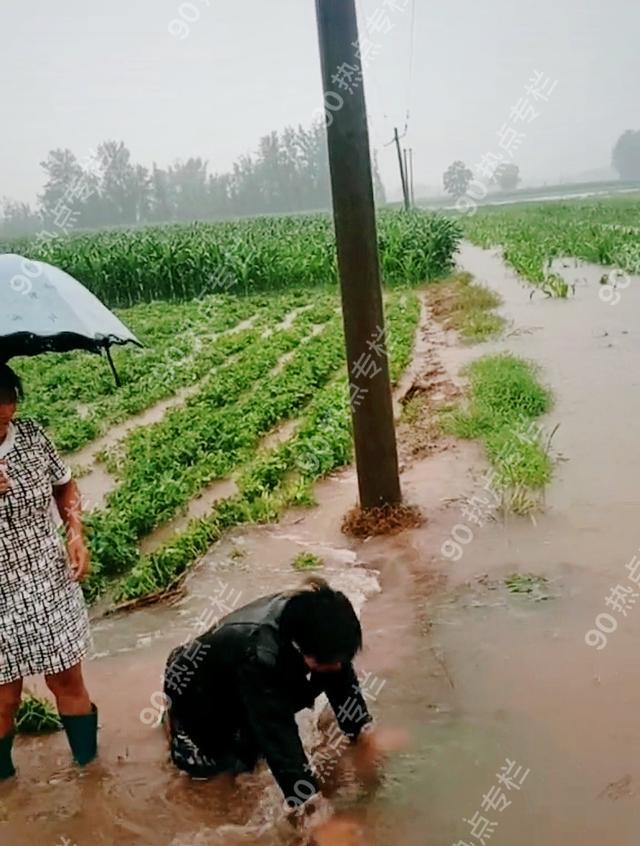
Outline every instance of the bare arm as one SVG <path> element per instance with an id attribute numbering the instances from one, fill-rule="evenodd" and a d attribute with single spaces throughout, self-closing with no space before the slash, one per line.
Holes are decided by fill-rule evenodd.
<path id="1" fill-rule="evenodd" d="M 90 570 L 90 559 L 84 536 L 84 530 L 82 516 L 81 496 L 75 481 L 71 481 L 53 486 L 53 494 L 59 512 L 65 527 L 68 555 L 75 581 L 84 581 Z"/>

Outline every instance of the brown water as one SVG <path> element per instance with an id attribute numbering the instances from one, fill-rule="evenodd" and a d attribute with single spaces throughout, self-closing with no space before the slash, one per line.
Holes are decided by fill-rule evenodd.
<path id="1" fill-rule="evenodd" d="M 412 738 L 410 749 L 390 760 L 376 790 L 359 784 L 346 760 L 333 784 L 335 802 L 363 822 L 367 844 L 418 846 L 481 843 L 464 820 L 478 812 L 496 825 L 483 834 L 485 843 L 601 846 L 602 838 L 619 846 L 637 842 L 640 766 L 637 762 L 639 685 L 634 675 L 640 611 L 629 606 L 626 618 L 604 604 L 611 587 L 631 585 L 625 567 L 640 544 L 635 513 L 639 462 L 633 423 L 640 403 L 640 334 L 634 316 L 640 310 L 640 284 L 634 279 L 617 306 L 606 305 L 598 296 L 601 269 L 565 267 L 562 271 L 577 278 L 575 297 L 566 302 L 534 297 L 507 272 L 496 255 L 465 245 L 460 263 L 502 293 L 513 330 L 504 341 L 465 351 L 451 345 L 452 337 L 435 333 L 421 346 L 426 369 L 433 368 L 435 351 L 444 366 L 456 369 L 465 358 L 492 349 L 507 349 L 538 362 L 557 399 L 545 426 L 561 424 L 552 445 L 562 456 L 546 498 L 547 510 L 532 520 L 487 515 L 483 527 L 468 522 L 459 499 L 481 489 L 482 451 L 474 444 L 456 445 L 404 465 L 403 482 L 407 499 L 420 504 L 429 518 L 426 526 L 399 536 L 356 543 L 339 534 L 339 518 L 355 499 L 355 478 L 349 469 L 318 486 L 319 509 L 288 515 L 281 525 L 237 531 L 217 545 L 188 579 L 186 593 L 172 606 L 143 609 L 127 616 L 95 621 L 96 660 L 87 667 L 93 694 L 101 709 L 101 761 L 81 775 L 68 766 L 64 737 L 18 742 L 19 781 L 0 787 L 0 842 L 9 846 L 28 842 L 92 844 L 113 843 L 194 846 L 223 843 L 277 844 L 290 842 L 274 828 L 259 832 L 275 803 L 266 771 L 230 782 L 193 783 L 168 767 L 161 730 L 146 724 L 156 721 L 160 670 L 171 646 L 193 633 L 220 587 L 242 604 L 263 592 L 298 583 L 289 562 L 300 549 L 310 549 L 326 559 L 326 575 L 361 604 L 367 643 L 360 665 L 386 682 L 373 709 L 383 723 L 406 726 Z M 507 757 L 529 772 L 519 789 L 508 791 L 505 810 L 481 811 Z M 502 579 L 516 570 L 547 576 L 553 598 L 540 602 L 507 592 Z M 600 653 L 585 644 L 585 635 L 605 611 L 615 614 L 619 626 Z M 439 549 L 452 531 L 469 541 L 457 563 L 444 558 Z M 317 731 L 309 720 L 302 730 L 309 745 L 318 741 Z"/>

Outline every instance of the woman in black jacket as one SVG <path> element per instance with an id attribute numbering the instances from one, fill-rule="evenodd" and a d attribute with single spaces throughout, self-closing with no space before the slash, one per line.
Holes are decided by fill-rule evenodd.
<path id="1" fill-rule="evenodd" d="M 295 719 L 297 711 L 312 707 L 318 694 L 326 693 L 342 731 L 354 743 L 371 719 L 351 662 L 362 646 L 362 629 L 351 603 L 343 593 L 332 590 L 324 580 L 312 577 L 302 590 L 263 597 L 235 611 L 193 641 L 174 650 L 168 659 L 165 676 L 173 764 L 195 777 L 209 777 L 225 772 L 237 773 L 253 769 L 259 758 L 265 758 L 291 809 L 301 806 L 320 791 L 304 750 Z"/>

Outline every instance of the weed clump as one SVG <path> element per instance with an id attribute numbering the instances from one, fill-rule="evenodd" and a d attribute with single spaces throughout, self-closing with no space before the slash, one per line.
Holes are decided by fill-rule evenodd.
<path id="1" fill-rule="evenodd" d="M 35 735 L 52 733 L 62 730 L 62 724 L 58 715 L 51 703 L 46 699 L 27 694 L 23 698 L 18 709 L 15 722 L 17 733 Z"/>
<path id="2" fill-rule="evenodd" d="M 509 592 L 514 594 L 523 595 L 535 601 L 543 601 L 555 597 L 550 591 L 548 585 L 548 580 L 545 576 L 528 573 L 513 573 L 504 580 L 504 584 Z"/>
<path id="3" fill-rule="evenodd" d="M 306 570 L 319 568 L 324 566 L 324 562 L 322 558 L 310 552 L 301 552 L 293 559 L 292 566 L 297 570 Z"/>

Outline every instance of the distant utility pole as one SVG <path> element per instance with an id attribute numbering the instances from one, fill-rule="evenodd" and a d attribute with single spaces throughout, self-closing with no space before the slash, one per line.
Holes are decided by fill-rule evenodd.
<path id="1" fill-rule="evenodd" d="M 405 178 L 407 189 L 408 206 L 410 210 L 412 205 L 411 200 L 411 193 L 409 173 L 409 157 L 407 148 L 403 148 L 403 163 Z"/>
<path id="2" fill-rule="evenodd" d="M 400 137 L 398 133 L 398 129 L 394 127 L 394 138 L 391 143 L 395 142 L 397 151 L 401 180 L 405 210 L 409 211 L 409 201 L 407 183 L 400 144 Z"/>
<path id="3" fill-rule="evenodd" d="M 413 148 L 409 148 L 409 173 L 410 199 L 411 207 L 415 209 L 415 193 L 414 176 L 413 153 Z"/>
<path id="4" fill-rule="evenodd" d="M 327 129 L 339 273 L 340 277 L 360 504 L 365 508 L 401 502 L 401 496 L 395 428 L 385 335 L 370 149 L 363 79 L 339 94 L 334 79 L 343 67 L 361 67 L 355 0 L 316 0 L 325 105 L 334 100 Z"/>

